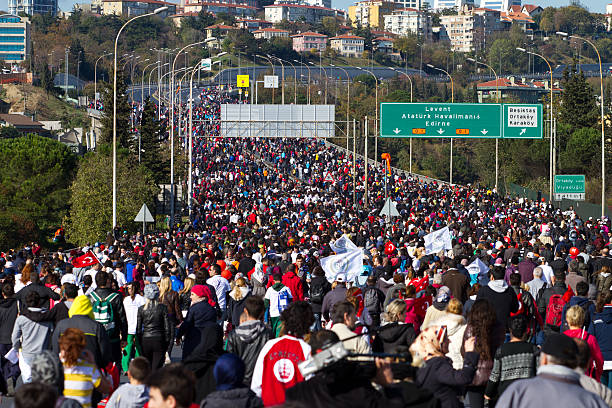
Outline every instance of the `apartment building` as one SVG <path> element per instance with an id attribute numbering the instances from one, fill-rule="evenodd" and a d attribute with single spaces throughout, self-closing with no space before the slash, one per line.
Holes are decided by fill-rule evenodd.
<path id="1" fill-rule="evenodd" d="M 430 14 L 416 9 L 407 8 L 393 11 L 392 13 L 384 16 L 384 26 L 385 30 L 397 35 L 402 35 L 415 34 L 420 36 L 426 41 L 431 41 L 433 36 L 432 31 L 432 19 Z"/>

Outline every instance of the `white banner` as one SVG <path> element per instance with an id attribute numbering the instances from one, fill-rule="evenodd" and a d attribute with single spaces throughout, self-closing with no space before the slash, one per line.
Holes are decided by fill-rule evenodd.
<path id="1" fill-rule="evenodd" d="M 350 239 L 347 235 L 344 234 L 338 239 L 334 242 L 330 242 L 330 248 L 337 254 L 348 252 L 359 249 Z"/>
<path id="2" fill-rule="evenodd" d="M 433 254 L 437 253 L 443 250 L 448 250 L 452 249 L 452 244 L 450 232 L 447 226 L 443 228 L 438 230 L 424 236 L 424 239 L 426 251 L 426 255 Z"/>
<path id="3" fill-rule="evenodd" d="M 363 254 L 361 249 L 350 251 L 339 254 L 321 258 L 320 263 L 322 268 L 325 272 L 326 277 L 329 282 L 335 282 L 337 275 L 344 275 L 345 281 L 350 282 L 355 281 L 353 280 L 363 272 Z"/>

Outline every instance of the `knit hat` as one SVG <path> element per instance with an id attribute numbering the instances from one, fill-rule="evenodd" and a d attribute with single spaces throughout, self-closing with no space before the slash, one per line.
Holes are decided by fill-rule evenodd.
<path id="1" fill-rule="evenodd" d="M 547 336 L 541 350 L 542 352 L 558 359 L 566 361 L 575 361 L 578 351 L 577 346 L 573 339 L 566 335 L 558 333 L 552 333 Z"/>
<path id="2" fill-rule="evenodd" d="M 144 296 L 145 298 L 150 300 L 154 300 L 158 298 L 160 292 L 158 286 L 155 284 L 149 284 L 144 286 Z"/>
<path id="3" fill-rule="evenodd" d="M 59 359 L 58 355 L 47 350 L 45 350 L 36 354 L 31 363 L 31 376 L 33 382 L 40 382 L 51 386 L 61 394 L 64 388 L 64 377 L 63 366 Z"/>

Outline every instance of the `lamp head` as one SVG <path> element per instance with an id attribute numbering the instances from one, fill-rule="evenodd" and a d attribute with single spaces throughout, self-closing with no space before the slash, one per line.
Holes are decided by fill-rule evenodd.
<path id="1" fill-rule="evenodd" d="M 557 31 L 556 34 L 564 37 L 568 37 L 568 33 L 560 31 Z"/>
<path id="2" fill-rule="evenodd" d="M 520 47 L 516 47 L 516 50 L 523 52 L 527 52 L 526 49 Z"/>
<path id="3" fill-rule="evenodd" d="M 427 67 L 432 68 L 436 68 L 431 64 L 427 64 L 426 63 Z"/>
<path id="4" fill-rule="evenodd" d="M 164 11 L 168 10 L 168 6 L 165 6 L 158 8 L 154 10 L 153 14 L 158 14 Z"/>

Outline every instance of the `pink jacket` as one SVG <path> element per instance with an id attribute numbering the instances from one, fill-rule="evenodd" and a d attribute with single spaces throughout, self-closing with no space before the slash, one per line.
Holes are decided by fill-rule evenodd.
<path id="1" fill-rule="evenodd" d="M 586 374 L 599 382 L 603 371 L 603 366 L 604 360 L 599 346 L 595 336 L 589 334 L 584 330 L 580 329 L 566 330 L 564 334 L 573 338 L 580 338 L 586 341 L 589 347 L 591 355 L 589 365 L 590 369 L 587 370 Z"/>
<path id="2" fill-rule="evenodd" d="M 404 300 L 407 306 L 405 323 L 412 323 L 416 334 L 420 332 L 421 319 L 417 314 L 415 308 L 415 298 L 406 298 Z"/>

